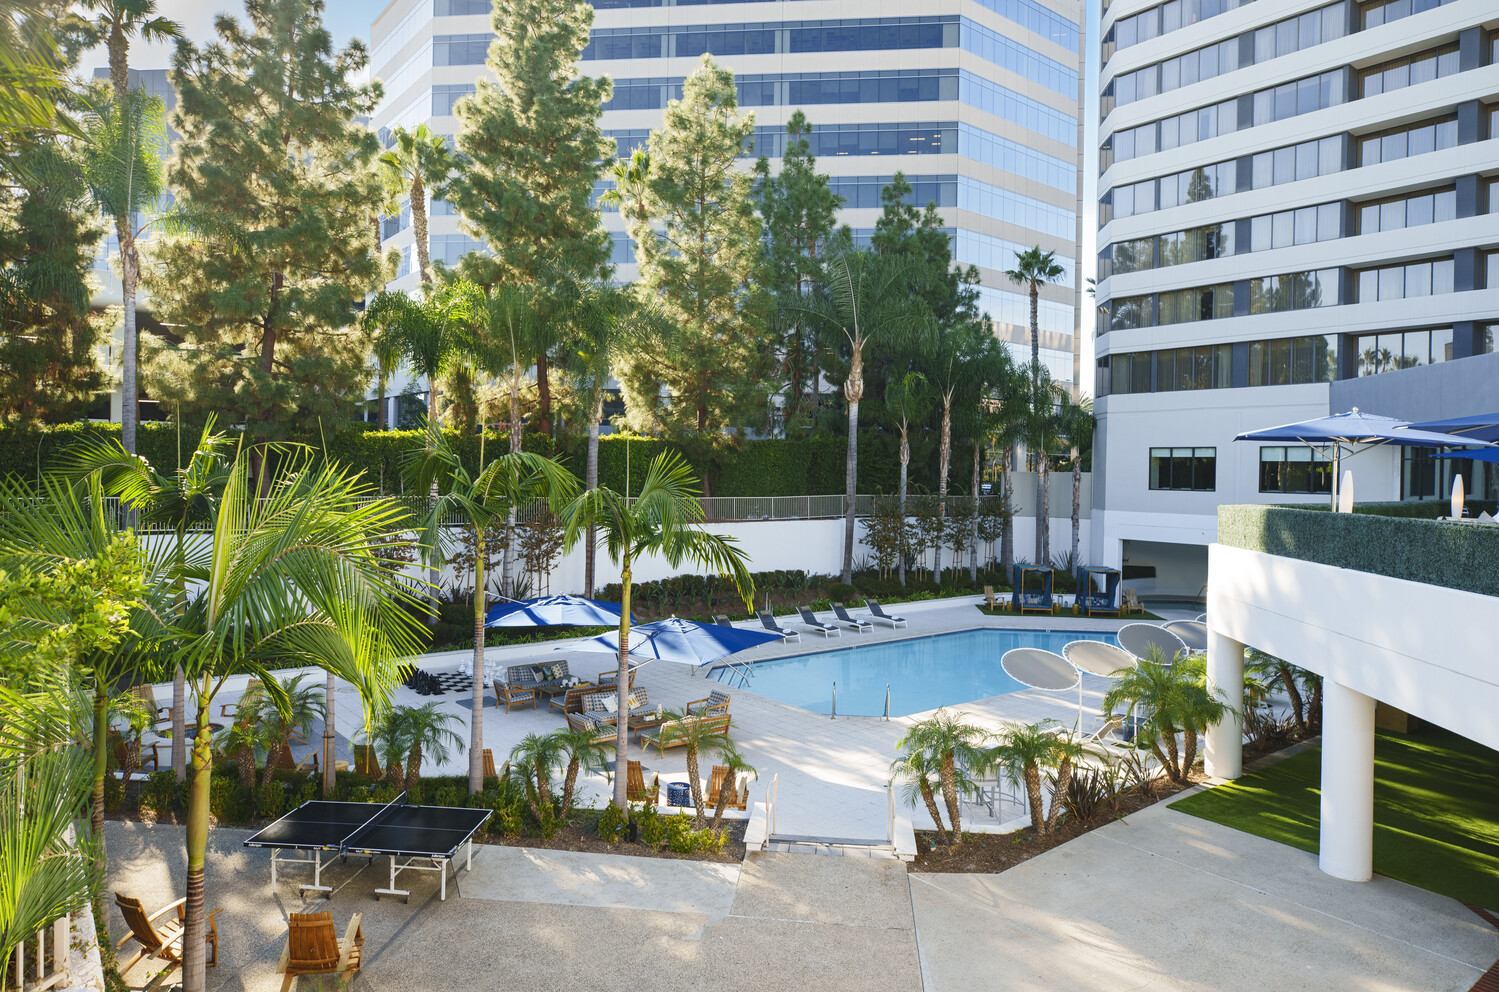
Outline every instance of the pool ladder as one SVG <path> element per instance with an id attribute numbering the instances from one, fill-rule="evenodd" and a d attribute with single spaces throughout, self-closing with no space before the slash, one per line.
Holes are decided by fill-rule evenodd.
<path id="1" fill-rule="evenodd" d="M 747 665 L 734 663 L 730 661 L 715 667 L 713 672 L 717 680 L 721 683 L 726 683 L 726 674 L 734 680 L 729 683 L 738 688 L 750 688 L 751 673 Z"/>

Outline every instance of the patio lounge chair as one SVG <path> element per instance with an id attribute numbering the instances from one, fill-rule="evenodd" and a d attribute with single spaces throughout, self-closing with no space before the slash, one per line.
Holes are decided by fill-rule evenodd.
<path id="1" fill-rule="evenodd" d="M 534 689 L 523 688 L 517 685 L 496 679 L 493 683 L 496 695 L 496 706 L 504 705 L 506 714 L 510 712 L 512 708 L 517 708 L 525 706 L 535 707 L 536 699 L 536 693 Z"/>
<path id="2" fill-rule="evenodd" d="M 826 637 L 841 636 L 841 631 L 836 625 L 820 621 L 808 607 L 797 607 L 803 625 L 815 632 L 822 634 Z"/>
<path id="3" fill-rule="evenodd" d="M 642 763 L 638 761 L 629 760 L 627 766 L 627 800 L 631 802 L 643 802 L 658 806 L 660 789 L 659 775 L 654 774 L 649 787 L 644 783 Z"/>
<path id="4" fill-rule="evenodd" d="M 840 602 L 833 602 L 832 608 L 837 620 L 849 628 L 861 633 L 872 632 L 874 628 L 870 621 L 856 618 L 849 614 L 845 606 Z"/>
<path id="5" fill-rule="evenodd" d="M 261 686 L 261 680 L 254 678 L 250 678 L 239 699 L 229 702 L 221 703 L 220 708 L 220 714 L 221 718 L 233 719 L 237 718 L 240 703 L 255 690 Z"/>
<path id="6" fill-rule="evenodd" d="M 598 743 L 612 743 L 617 740 L 618 728 L 614 721 L 604 721 L 596 718 L 596 714 L 585 713 L 567 713 L 568 726 L 571 730 L 590 733 L 594 741 Z"/>
<path id="7" fill-rule="evenodd" d="M 120 973 L 124 974 L 141 961 L 147 959 L 165 963 L 168 967 L 154 978 L 145 989 L 154 989 L 167 980 L 182 964 L 182 947 L 186 898 L 180 899 L 148 915 L 140 900 L 115 893 L 115 901 L 130 929 L 128 933 L 116 943 L 117 949 L 133 939 L 139 947 L 134 956 L 120 963 Z M 205 940 L 210 952 L 206 965 L 213 968 L 217 962 L 217 937 L 215 916 L 223 910 L 216 908 L 207 916 Z M 158 925 L 156 920 L 174 909 L 177 916 L 164 924 Z"/>
<path id="8" fill-rule="evenodd" d="M 998 608 L 999 604 L 995 598 L 993 586 L 987 584 L 984 588 L 985 602 L 985 608 L 992 610 Z"/>
<path id="9" fill-rule="evenodd" d="M 1015 565 L 1014 582 L 1012 593 L 1012 606 L 1018 613 L 1038 612 L 1050 615 L 1053 611 L 1053 569 L 1045 566 Z"/>
<path id="10" fill-rule="evenodd" d="M 492 749 L 484 748 L 482 752 L 483 769 L 482 773 L 485 778 L 499 777 L 494 762 Z"/>
<path id="11" fill-rule="evenodd" d="M 144 771 L 146 764 L 150 762 L 154 770 L 161 770 L 159 749 L 163 742 L 155 739 L 149 745 L 140 740 L 136 742 L 137 751 L 136 758 L 138 771 Z M 127 763 L 129 743 L 123 736 L 111 732 L 112 750 L 116 768 L 123 769 Z"/>
<path id="12" fill-rule="evenodd" d="M 871 619 L 889 624 L 894 628 L 904 627 L 907 623 L 906 619 L 885 613 L 880 604 L 876 600 L 866 598 L 865 603 Z"/>
<path id="13" fill-rule="evenodd" d="M 1076 607 L 1078 611 L 1086 616 L 1111 613 L 1119 615 L 1121 608 L 1119 597 L 1119 589 L 1121 573 L 1116 569 L 1100 566 L 1079 566 L 1076 577 L 1077 583 Z"/>
<path id="14" fill-rule="evenodd" d="M 725 809 L 747 810 L 748 785 L 747 776 L 736 783 L 727 766 L 713 766 L 711 774 L 710 785 L 704 801 L 707 809 L 716 809 L 722 789 L 725 793 Z"/>
<path id="15" fill-rule="evenodd" d="M 799 632 L 780 626 L 771 613 L 767 611 L 758 611 L 757 614 L 764 628 L 781 636 L 784 642 L 794 641 L 799 642 L 801 638 Z"/>
<path id="16" fill-rule="evenodd" d="M 731 696 L 720 690 L 713 690 L 707 698 L 689 702 L 684 711 L 690 716 L 715 715 L 727 715 L 729 711 Z"/>
<path id="17" fill-rule="evenodd" d="M 280 992 L 288 992 L 298 975 L 338 975 L 347 982 L 360 970 L 364 938 L 362 934 L 362 914 L 353 914 L 343 938 L 338 940 L 330 912 L 308 914 L 292 913 L 289 917 L 288 940 L 274 973 L 285 975 Z"/>
<path id="18" fill-rule="evenodd" d="M 666 722 L 659 727 L 641 730 L 637 735 L 637 744 L 643 748 L 655 747 L 662 756 L 667 748 L 683 746 L 686 742 L 682 732 L 686 719 Z M 726 732 L 730 726 L 730 717 L 726 714 L 720 716 L 706 717 L 691 717 L 687 720 L 700 721 L 709 725 L 710 729 Z"/>
<path id="19" fill-rule="evenodd" d="M 581 713 L 601 724 L 614 724 L 618 722 L 617 699 L 617 690 L 611 689 L 602 692 L 596 687 L 583 697 Z M 650 701 L 647 687 L 640 686 L 629 689 L 628 700 L 633 703 L 627 715 L 627 719 L 638 719 L 654 713 L 656 708 Z"/>
<path id="20" fill-rule="evenodd" d="M 727 627 L 732 627 L 733 625 L 732 621 L 725 615 L 713 615 L 714 624 Z"/>
<path id="21" fill-rule="evenodd" d="M 1132 588 L 1123 590 L 1123 604 L 1122 615 L 1128 615 L 1134 613 L 1145 613 L 1144 609 L 1138 597 L 1137 591 Z"/>

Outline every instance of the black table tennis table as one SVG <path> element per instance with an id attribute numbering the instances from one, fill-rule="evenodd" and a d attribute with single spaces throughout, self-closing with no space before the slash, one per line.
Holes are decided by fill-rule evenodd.
<path id="1" fill-rule="evenodd" d="M 445 900 L 447 870 L 460 849 L 466 848 L 465 869 L 472 869 L 472 837 L 493 814 L 490 810 L 465 808 L 407 805 L 405 792 L 387 805 L 309 800 L 244 841 L 244 847 L 271 849 L 271 887 L 276 885 L 278 864 L 314 864 L 314 883 L 298 886 L 303 894 L 311 890 L 331 898 L 332 888 L 321 883 L 322 856 L 326 853 L 346 860 L 349 855 L 390 857 L 390 887 L 375 890 L 376 897 L 396 894 L 409 902 L 409 890 L 396 888 L 397 875 L 403 871 L 438 871 L 440 878 L 440 898 Z M 312 858 L 288 858 L 281 855 L 282 850 L 312 852 Z"/>

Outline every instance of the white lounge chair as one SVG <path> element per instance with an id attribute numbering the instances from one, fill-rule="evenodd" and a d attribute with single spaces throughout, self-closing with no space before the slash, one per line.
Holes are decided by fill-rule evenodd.
<path id="1" fill-rule="evenodd" d="M 871 619 L 889 624 L 894 628 L 904 627 L 907 623 L 905 618 L 890 615 L 886 613 L 878 602 L 872 599 L 866 599 L 865 603 Z"/>
<path id="2" fill-rule="evenodd" d="M 832 606 L 833 611 L 839 622 L 859 633 L 872 632 L 874 628 L 872 623 L 867 620 L 856 618 L 850 615 L 842 603 L 834 602 Z"/>
<path id="3" fill-rule="evenodd" d="M 782 637 L 783 643 L 793 641 L 799 642 L 801 637 L 799 632 L 780 626 L 772 614 L 767 611 L 757 611 L 757 615 L 765 629 L 778 634 Z"/>
<path id="4" fill-rule="evenodd" d="M 797 607 L 803 624 L 813 631 L 829 637 L 834 636 L 841 636 L 841 631 L 836 625 L 819 620 L 808 607 Z"/>

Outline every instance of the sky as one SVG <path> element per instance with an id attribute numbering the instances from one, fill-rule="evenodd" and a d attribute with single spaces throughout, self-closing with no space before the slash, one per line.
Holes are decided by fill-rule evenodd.
<path id="1" fill-rule="evenodd" d="M 1096 253 L 1096 224 L 1094 208 L 1097 198 L 1097 33 L 1101 0 L 1086 0 L 1087 32 L 1084 41 L 1086 63 L 1083 88 L 1087 97 L 1082 119 L 1087 122 L 1082 183 L 1083 242 L 1077 267 L 1079 277 L 1094 270 L 1092 260 Z M 213 40 L 213 20 L 221 11 L 243 19 L 243 0 L 157 0 L 158 13 L 180 23 L 185 36 L 197 43 Z M 388 0 L 326 0 L 325 19 L 337 47 L 356 37 L 368 43 L 371 22 L 388 4 Z M 1093 383 L 1093 339 L 1094 315 L 1092 299 L 1084 293 L 1082 297 L 1080 388 L 1091 394 Z M 139 45 L 132 46 L 131 64 L 138 68 L 162 68 L 168 66 L 172 48 L 169 44 Z M 102 48 L 87 68 L 106 64 Z"/>

